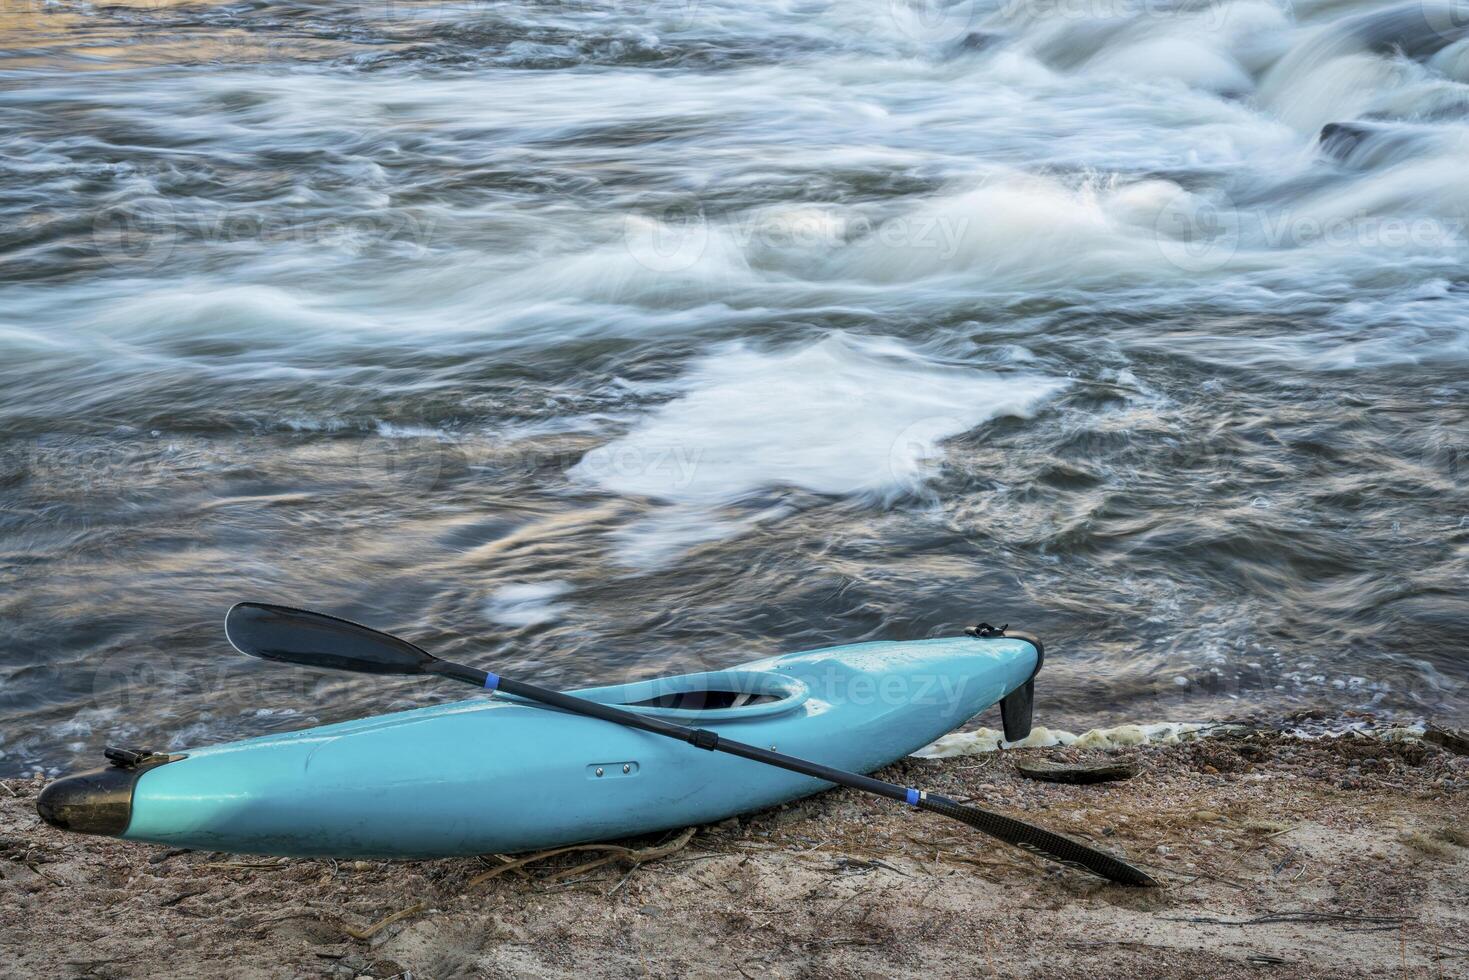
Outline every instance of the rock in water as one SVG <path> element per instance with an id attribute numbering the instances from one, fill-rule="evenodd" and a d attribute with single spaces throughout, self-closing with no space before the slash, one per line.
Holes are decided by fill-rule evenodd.
<path id="1" fill-rule="evenodd" d="M 1460 755 L 1469 755 L 1469 733 L 1464 730 L 1449 730 L 1430 724 L 1426 728 L 1423 736 L 1424 740 L 1440 746 Z"/>

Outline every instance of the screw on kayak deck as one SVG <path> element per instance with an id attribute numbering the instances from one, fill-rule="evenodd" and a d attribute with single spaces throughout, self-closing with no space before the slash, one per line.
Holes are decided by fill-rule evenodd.
<path id="1" fill-rule="evenodd" d="M 622 767 L 622 773 L 626 774 L 630 773 L 631 769 L 630 764 L 624 764 Z"/>
<path id="2" fill-rule="evenodd" d="M 604 774 L 604 770 L 602 767 L 598 767 L 595 771 L 595 775 L 598 777 L 602 777 Z"/>

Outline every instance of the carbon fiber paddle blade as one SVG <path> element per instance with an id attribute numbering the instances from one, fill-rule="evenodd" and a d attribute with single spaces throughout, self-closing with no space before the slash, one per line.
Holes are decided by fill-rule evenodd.
<path id="1" fill-rule="evenodd" d="M 375 674 L 408 675 L 423 674 L 437 659 L 407 641 L 349 621 L 315 612 L 263 603 L 241 602 L 230 608 L 225 621 L 226 637 L 236 649 L 252 657 L 297 665 Z"/>
<path id="2" fill-rule="evenodd" d="M 1142 887 L 1156 887 L 1159 883 L 1146 873 L 1113 856 L 1054 833 L 1005 816 L 963 805 L 941 796 L 930 795 L 918 802 L 918 808 L 955 819 L 995 838 L 1060 864 L 1097 875 L 1120 884 Z"/>

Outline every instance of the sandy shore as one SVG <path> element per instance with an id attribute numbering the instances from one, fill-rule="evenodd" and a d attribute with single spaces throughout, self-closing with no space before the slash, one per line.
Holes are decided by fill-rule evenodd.
<path id="1" fill-rule="evenodd" d="M 577 977 L 1094 977 L 1469 977 L 1469 759 L 1425 741 L 1378 735 L 1309 740 L 1255 732 L 1122 750 L 1031 749 L 939 760 L 908 760 L 886 775 L 988 805 L 1126 852 L 1166 881 L 1162 890 L 1132 891 L 1051 867 L 947 821 L 843 790 L 681 835 L 629 842 L 631 848 L 672 852 L 635 866 L 619 853 L 582 849 L 511 868 L 503 857 L 410 863 L 283 860 L 188 852 L 66 835 L 41 825 L 33 810 L 38 781 L 0 782 L 0 972 L 15 977 Z M 1019 776 L 1016 760 L 1116 760 L 1133 760 L 1141 772 L 1130 781 L 1091 786 L 1043 784 Z"/>

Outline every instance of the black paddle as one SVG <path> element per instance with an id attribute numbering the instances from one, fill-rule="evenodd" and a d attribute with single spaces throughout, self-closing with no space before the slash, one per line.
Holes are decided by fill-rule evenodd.
<path id="1" fill-rule="evenodd" d="M 402 639 L 345 620 L 310 611 L 257 603 L 239 603 L 230 610 L 225 622 L 227 639 L 241 652 L 254 657 L 293 664 L 377 674 L 436 675 L 579 714 L 684 741 L 699 748 L 723 752 L 898 801 L 966 823 L 991 836 L 1051 860 L 1127 885 L 1153 886 L 1158 883 L 1149 875 L 1110 855 L 1022 821 L 955 802 L 947 798 L 723 738 L 711 731 L 688 727 L 505 678 L 483 670 L 440 659 Z"/>

